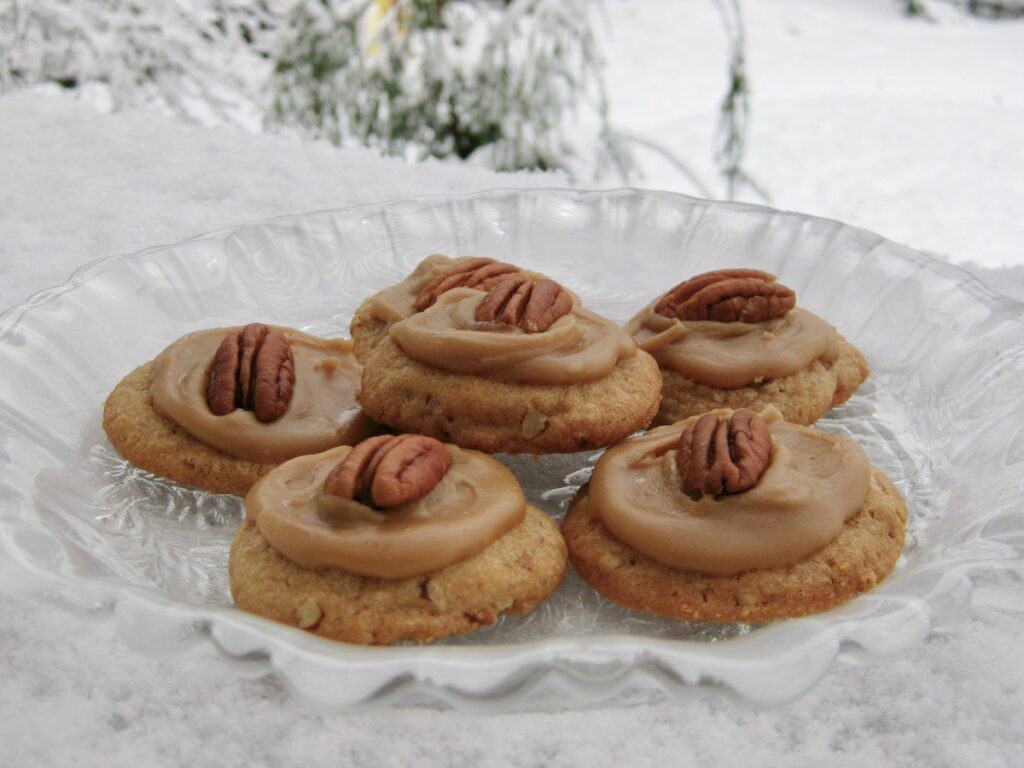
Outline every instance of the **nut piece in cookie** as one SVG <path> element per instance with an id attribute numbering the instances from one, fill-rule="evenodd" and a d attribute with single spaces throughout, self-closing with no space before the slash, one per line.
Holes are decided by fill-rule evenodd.
<path id="1" fill-rule="evenodd" d="M 333 639 L 362 644 L 389 644 L 407 640 L 422 642 L 466 632 L 494 622 L 501 613 L 527 613 L 551 594 L 563 578 L 567 561 L 565 546 L 554 521 L 528 504 L 517 481 L 508 469 L 489 456 L 419 435 L 374 436 L 350 448 L 346 446 L 288 461 L 257 482 L 246 497 L 246 518 L 233 540 L 228 566 L 232 595 L 241 609 Z"/>
<path id="2" fill-rule="evenodd" d="M 756 414 L 748 410 L 717 410 L 654 430 L 610 448 L 598 462 L 589 485 L 579 490 L 562 525 L 572 563 L 583 578 L 602 594 L 623 606 L 682 620 L 756 622 L 821 612 L 841 604 L 880 583 L 894 567 L 903 546 L 908 507 L 885 473 L 871 466 L 856 441 L 785 421 L 774 407 Z"/>
<path id="3" fill-rule="evenodd" d="M 104 429 L 121 456 L 141 468 L 174 481 L 217 493 L 245 494 L 256 479 L 290 458 L 357 441 L 372 433 L 375 427 L 356 402 L 362 369 L 354 359 L 351 341 L 319 338 L 296 330 L 255 323 L 242 327 L 213 329 L 192 333 L 172 343 L 156 359 L 141 366 L 123 379 L 109 396 L 104 409 Z"/>
<path id="4" fill-rule="evenodd" d="M 442 292 L 430 307 L 393 324 L 365 363 L 360 400 L 370 417 L 399 430 L 431 435 L 464 447 L 491 452 L 543 454 L 584 450 L 609 444 L 647 426 L 657 410 L 662 383 L 656 362 L 616 324 L 583 308 L 573 294 L 555 281 L 516 273 L 500 277 L 486 292 L 461 286 Z"/>
<path id="5" fill-rule="evenodd" d="M 432 307 L 444 293 L 457 288 L 465 288 L 486 292 L 501 280 L 513 276 L 521 276 L 541 280 L 543 276 L 510 264 L 484 257 L 463 257 L 452 259 L 440 254 L 433 254 L 425 259 L 402 281 L 381 291 L 367 299 L 359 306 L 354 314 L 350 329 L 357 358 L 364 363 L 377 345 L 385 338 L 391 325 Z"/>
<path id="6" fill-rule="evenodd" d="M 663 396 L 656 423 L 667 424 L 719 407 L 760 409 L 773 404 L 791 422 L 810 425 L 834 406 L 844 403 L 868 375 L 868 367 L 860 352 L 819 316 L 796 306 L 796 294 L 769 273 L 751 269 L 724 269 L 701 274 L 684 281 L 642 309 L 625 327 L 641 348 L 653 355 L 660 365 L 664 382 Z"/>

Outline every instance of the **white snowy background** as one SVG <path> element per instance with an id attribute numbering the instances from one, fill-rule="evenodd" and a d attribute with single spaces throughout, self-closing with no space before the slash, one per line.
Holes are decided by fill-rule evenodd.
<path id="1" fill-rule="evenodd" d="M 753 713 L 723 700 L 558 713 L 470 717 L 450 712 L 411 709 L 338 716 L 310 711 L 273 679 L 240 681 L 205 647 L 173 659 L 148 656 L 122 643 L 112 622 L 68 613 L 37 599 L 0 595 L 0 766 L 277 765 L 552 765 L 1018 766 L 1024 763 L 1024 599 L 1008 604 L 982 591 L 971 608 L 900 659 L 870 668 L 839 664 L 806 697 L 783 709 Z M 778 207 L 837 218 L 964 264 L 1006 292 L 1024 298 L 1024 22 L 976 20 L 936 2 L 936 22 L 904 18 L 889 0 L 762 0 L 744 3 L 753 109 L 746 167 Z M 0 307 L 16 304 L 92 258 L 174 241 L 208 230 L 264 217 L 425 193 L 567 183 L 559 174 L 500 174 L 451 162 L 409 164 L 370 153 L 222 126 L 200 127 L 142 108 L 103 113 L 104 98 L 43 86 L 0 96 Z M 613 122 L 624 131 L 656 140 L 686 161 L 712 194 L 721 195 L 711 152 L 728 51 L 715 4 L 672 0 L 608 0 L 597 34 L 608 63 L 607 84 Z M 642 186 L 699 191 L 660 155 L 637 147 Z"/>

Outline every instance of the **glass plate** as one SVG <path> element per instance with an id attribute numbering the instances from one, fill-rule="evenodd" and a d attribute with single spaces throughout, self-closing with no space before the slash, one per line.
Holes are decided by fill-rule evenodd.
<path id="1" fill-rule="evenodd" d="M 923 638 L 935 621 L 964 605 L 978 574 L 1022 573 L 1024 425 L 1020 395 L 1024 364 L 1023 306 L 988 289 L 963 271 L 870 233 L 830 221 L 753 206 L 703 201 L 665 192 L 496 191 L 467 196 L 425 198 L 275 219 L 90 264 L 62 286 L 44 291 L 0 318 L 0 542 L 7 587 L 44 593 L 65 604 L 113 613 L 129 641 L 166 654 L 206 637 L 248 673 L 276 672 L 304 697 L 330 707 L 366 702 L 443 702 L 470 710 L 578 706 L 723 691 L 762 706 L 792 699 L 820 678 L 835 659 L 874 660 L 893 656 Z M 671 622 L 620 609 L 595 594 L 572 573 L 549 602 L 525 618 L 505 618 L 492 628 L 431 646 L 367 648 L 335 643 L 236 610 L 228 594 L 226 565 L 229 542 L 242 513 L 240 498 L 210 495 L 168 483 L 125 464 L 111 448 L 101 428 L 101 403 L 121 377 L 187 331 L 261 319 L 329 336 L 346 334 L 351 314 L 363 297 L 397 280 L 431 252 L 487 255 L 544 271 L 578 291 L 590 307 L 619 321 L 689 274 L 735 264 L 766 269 L 797 291 L 801 305 L 821 314 L 864 351 L 873 375 L 850 402 L 819 423 L 823 429 L 854 435 L 910 501 L 906 550 L 893 574 L 875 591 L 820 616 L 757 626 Z M 598 454 L 508 459 L 533 503 L 559 518 Z"/>

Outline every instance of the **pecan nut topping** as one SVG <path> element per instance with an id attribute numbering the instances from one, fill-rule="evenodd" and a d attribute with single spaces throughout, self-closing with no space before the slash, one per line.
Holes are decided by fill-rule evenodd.
<path id="1" fill-rule="evenodd" d="M 498 281 L 511 274 L 521 272 L 518 268 L 512 265 L 481 257 L 468 259 L 451 266 L 425 285 L 419 293 L 413 305 L 415 311 L 422 311 L 433 305 L 441 294 L 456 287 L 467 287 L 487 290 Z"/>
<path id="2" fill-rule="evenodd" d="M 328 475 L 324 484 L 324 494 L 357 501 L 380 508 L 391 507 L 423 497 L 435 488 L 452 465 L 452 456 L 446 446 L 436 439 L 418 435 L 405 434 L 396 436 L 385 435 L 369 438 L 356 445 Z"/>
<path id="3" fill-rule="evenodd" d="M 499 323 L 515 326 L 528 333 L 544 332 L 557 320 L 571 311 L 573 304 L 570 294 L 556 282 L 546 279 L 537 281 L 520 274 L 506 277 L 490 288 L 477 309 L 476 316 L 477 321 Z"/>
<path id="4" fill-rule="evenodd" d="M 272 422 L 284 414 L 291 400 L 295 383 L 294 357 L 289 343 L 282 333 L 263 324 L 251 323 L 241 330 L 227 334 L 216 351 L 208 373 L 206 396 L 207 404 L 215 415 L 225 415 L 239 408 L 252 411 L 260 422 Z"/>
<path id="5" fill-rule="evenodd" d="M 771 455 L 771 440 L 766 423 L 758 414 L 746 409 L 737 409 L 727 421 L 716 413 L 706 413 L 681 433 L 676 455 L 676 463 L 685 493 L 714 495 L 739 493 L 755 486 L 767 468 Z"/>
<path id="6" fill-rule="evenodd" d="M 722 322 L 758 323 L 782 317 L 797 304 L 795 294 L 790 288 L 776 282 L 775 276 L 758 270 L 746 269 L 724 269 L 701 274 L 679 284 L 663 296 L 656 305 L 654 311 L 662 315 L 690 321 L 707 320 Z"/>

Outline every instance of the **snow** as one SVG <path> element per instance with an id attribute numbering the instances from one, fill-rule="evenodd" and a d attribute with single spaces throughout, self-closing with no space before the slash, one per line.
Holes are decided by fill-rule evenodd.
<path id="1" fill-rule="evenodd" d="M 1024 63 L 1024 20 L 995 22 L 966 15 L 949 0 L 923 0 L 934 21 L 906 18 L 898 0 L 763 0 L 743 4 L 753 111 L 747 166 L 776 207 L 800 210 L 863 225 L 916 247 L 989 266 L 1015 263 L 1024 220 L 1015 213 L 1024 199 L 1023 92 L 1018 79 Z M 263 113 L 276 100 L 305 102 L 310 94 L 287 87 L 287 76 L 271 80 L 268 62 L 242 46 L 237 30 L 261 17 L 281 19 L 287 0 L 272 0 L 263 12 L 243 0 L 218 0 L 217 7 L 234 20 L 211 51 L 200 45 L 210 0 L 184 0 L 170 8 L 147 8 L 145 25 L 119 5 L 121 23 L 73 2 L 33 4 L 22 4 L 16 35 L 0 25 L 0 55 L 7 40 L 15 63 L 31 72 L 70 58 L 82 74 L 78 97 L 100 108 L 154 103 L 205 124 L 236 121 L 250 128 L 294 131 Z M 714 137 L 727 74 L 727 36 L 719 9 L 727 0 L 687 3 L 674 0 L 604 0 L 603 22 L 596 23 L 600 53 L 584 53 L 608 59 L 607 92 L 613 122 L 632 138 L 640 172 L 629 183 L 719 197 L 725 190 L 713 163 Z M 514 152 L 507 144 L 490 145 L 472 158 L 474 164 L 497 166 L 538 151 L 566 161 L 580 180 L 597 176 L 601 185 L 621 183 L 609 167 L 615 145 L 603 145 L 596 116 L 585 109 L 572 116 L 573 152 L 562 151 L 563 130 L 533 135 L 538 113 L 530 124 L 508 119 L 504 128 L 534 139 Z M 138 85 L 138 74 L 119 51 L 129 43 L 159 65 L 173 58 L 175 74 L 165 83 Z M 510 19 L 528 5 L 542 14 L 543 31 L 559 29 L 558 14 L 580 15 L 572 4 L 523 0 L 509 9 Z M 56 42 L 41 43 L 46 24 L 69 24 L 77 31 L 65 56 Z M 410 67 L 404 84 L 421 90 L 420 79 L 447 71 L 447 64 L 431 56 L 427 67 Z M 654 141 L 689 166 L 703 182 L 690 181 L 648 142 Z M 282 48 L 288 41 L 287 33 L 259 34 L 259 47 Z M 303 130 L 332 134 L 336 127 L 305 119 Z M 346 93 L 356 75 L 348 73 L 328 93 Z M 543 101 L 533 88 L 526 88 L 535 113 Z M 113 79 L 111 89 L 95 82 L 101 74 Z M 474 38 L 486 38 L 483 22 L 477 22 Z M 424 150 L 409 145 L 404 156 L 416 157 Z M 203 77 L 204 67 L 229 76 Z M 583 21 L 574 33 L 587 41 Z M 213 107 L 200 103 L 205 88 Z M 571 87 L 595 90 L 588 81 Z M 393 136 L 396 152 L 404 139 Z"/>
<path id="2" fill-rule="evenodd" d="M 469 717 L 450 712 L 407 710 L 331 715 L 310 711 L 273 679 L 240 680 L 205 645 L 178 659 L 147 656 L 123 644 L 112 621 L 90 621 L 41 601 L 0 595 L 0 765 L 251 765 L 535 765 L 595 767 L 607 765 L 961 766 L 1014 766 L 1024 762 L 1024 602 L 994 604 L 981 592 L 970 614 L 939 628 L 914 652 L 879 666 L 838 665 L 803 699 L 778 711 L 750 712 L 722 699 L 576 712 Z M 745 4 L 754 103 L 749 168 L 779 206 L 844 219 L 919 247 L 986 265 L 1022 265 L 1022 158 L 1024 24 L 979 22 L 952 12 L 938 24 L 903 19 L 888 0 L 763 0 Z M 65 95 L 37 92 L 0 96 L 0 306 L 14 305 L 91 258 L 138 249 L 265 216 L 427 193 L 463 191 L 496 186 L 563 184 L 564 178 L 542 174 L 497 175 L 474 167 L 439 162 L 411 165 L 355 150 L 183 124 L 143 111 L 103 115 Z M 714 4 L 650 0 L 614 0 L 604 28 L 614 119 L 630 131 L 655 138 L 686 159 L 709 185 L 716 183 L 710 158 L 717 106 L 724 87 L 725 43 Z M 653 153 L 638 149 L 650 185 L 692 192 L 693 186 Z M 1024 298 L 1024 266 L 979 271 L 1005 292 Z"/>
<path id="3" fill-rule="evenodd" d="M 365 150 L 338 149 L 322 141 L 303 144 L 280 137 L 251 135 L 224 127 L 208 129 L 175 123 L 141 110 L 101 116 L 66 97 L 52 98 L 17 92 L 0 99 L 0 163 L 4 171 L 0 189 L 0 224 L 5 235 L 0 240 L 0 276 L 4 289 L 4 306 L 21 300 L 32 290 L 62 282 L 73 268 L 101 256 L 134 251 L 247 221 L 293 212 L 339 207 L 413 195 L 472 190 L 496 186 L 565 185 L 565 178 L 555 174 L 506 174 L 499 177 L 488 171 L 451 162 L 430 161 L 411 166 L 397 159 L 383 159 Z"/>
<path id="4" fill-rule="evenodd" d="M 270 60 L 260 55 L 268 45 L 267 32 L 285 0 L 178 0 L 174 2 L 142 3 L 113 0 L 82 2 L 76 0 L 10 0 L 0 7 L 0 92 L 7 81 L 41 82 L 50 79 L 74 79 L 83 98 L 101 109 L 144 106 L 209 125 L 229 122 L 257 129 L 261 122 L 260 88 L 271 70 Z"/>
<path id="5" fill-rule="evenodd" d="M 356 142 L 409 158 L 458 155 L 495 169 L 549 167 L 582 169 L 615 162 L 615 143 L 603 141 L 605 97 L 602 87 L 599 50 L 593 43 L 588 0 L 524 0 L 508 5 L 489 3 L 443 3 L 433 23 L 409 20 L 434 14 L 426 3 L 390 2 L 380 3 L 300 4 L 288 17 L 291 23 L 275 35 L 276 68 L 267 85 L 274 101 L 269 123 L 346 146 Z M 381 88 L 394 93 L 383 110 L 375 107 Z M 346 109 L 320 109 L 320 103 L 345 103 Z"/>
<path id="6" fill-rule="evenodd" d="M 748 146 L 748 169 L 770 195 L 771 206 L 830 217 L 870 229 L 914 247 L 990 267 L 1024 262 L 1019 244 L 1024 241 L 1024 119 L 1024 21 L 993 23 L 951 13 L 939 25 L 902 17 L 891 0 L 763 0 L 744 4 L 752 98 L 752 123 Z M 723 193 L 711 161 L 717 109 L 726 85 L 727 43 L 714 3 L 680 3 L 669 0 L 616 0 L 608 5 L 609 87 L 613 121 L 630 133 L 653 138 L 687 161 L 717 197 Z M 699 190 L 654 153 L 638 150 L 644 185 L 699 194 Z"/>

